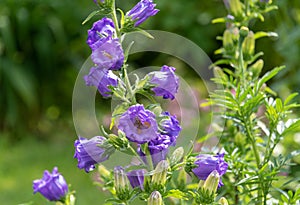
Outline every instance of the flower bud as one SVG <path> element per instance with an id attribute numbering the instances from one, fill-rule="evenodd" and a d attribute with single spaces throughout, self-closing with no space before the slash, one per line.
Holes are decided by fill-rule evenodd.
<path id="1" fill-rule="evenodd" d="M 242 17 L 243 13 L 242 4 L 240 1 L 241 0 L 229 0 L 229 9 L 231 13 L 232 14 L 237 17 Z"/>
<path id="2" fill-rule="evenodd" d="M 105 166 L 101 165 L 99 165 L 98 168 L 98 173 L 99 173 L 101 178 L 110 178 L 111 174 L 106 168 Z"/>
<path id="3" fill-rule="evenodd" d="M 245 37 L 248 36 L 249 32 L 249 28 L 248 28 L 244 26 L 242 26 L 239 32 L 239 33 L 241 37 Z"/>
<path id="4" fill-rule="evenodd" d="M 226 198 L 225 197 L 221 197 L 218 203 L 221 205 L 228 205 L 228 202 Z"/>
<path id="5" fill-rule="evenodd" d="M 167 172 L 169 167 L 169 163 L 165 160 L 161 160 L 157 165 L 154 171 L 154 173 L 152 177 L 152 184 L 154 188 L 160 188 L 164 187 L 165 184 L 167 179 Z"/>
<path id="6" fill-rule="evenodd" d="M 207 190 L 211 193 L 215 193 L 217 190 L 220 179 L 220 176 L 217 170 L 213 170 L 215 171 L 211 172 L 207 179 L 205 181 L 203 187 L 203 189 Z"/>
<path id="7" fill-rule="evenodd" d="M 251 30 L 248 35 L 244 40 L 243 44 L 242 45 L 242 49 L 244 60 L 248 61 L 251 60 L 252 56 L 254 55 L 255 47 L 255 39 L 254 34 Z"/>
<path id="8" fill-rule="evenodd" d="M 260 74 L 264 65 L 264 61 L 261 59 L 259 59 L 259 60 L 255 62 L 252 66 L 249 67 L 249 69 L 252 73 L 252 77 L 255 78 L 259 77 Z"/>
<path id="9" fill-rule="evenodd" d="M 184 151 L 183 147 L 180 147 L 176 149 L 173 153 L 170 159 L 171 166 L 175 165 L 176 164 L 182 159 L 184 152 Z"/>
<path id="10" fill-rule="evenodd" d="M 148 199 L 148 205 L 163 205 L 163 202 L 161 194 L 157 191 L 154 191 L 154 193 L 153 191 Z"/>
<path id="11" fill-rule="evenodd" d="M 128 179 L 124 170 L 121 166 L 118 166 L 114 168 L 114 178 L 115 184 L 114 184 L 118 198 L 122 200 L 130 198 L 129 197 L 129 183 Z"/>
<path id="12" fill-rule="evenodd" d="M 234 45 L 231 32 L 227 29 L 224 31 L 223 38 L 223 46 L 227 52 L 232 53 L 234 46 Z"/>

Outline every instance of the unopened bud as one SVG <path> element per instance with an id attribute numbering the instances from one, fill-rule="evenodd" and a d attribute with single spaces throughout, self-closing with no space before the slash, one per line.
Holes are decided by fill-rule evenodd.
<path id="1" fill-rule="evenodd" d="M 111 175 L 110 171 L 107 170 L 105 166 L 101 165 L 99 165 L 98 168 L 98 174 L 99 172 L 101 179 L 102 177 L 105 178 L 109 178 Z"/>
<path id="2" fill-rule="evenodd" d="M 211 193 L 216 193 L 220 179 L 220 176 L 218 172 L 216 171 L 218 170 L 214 170 L 214 171 L 210 173 L 210 174 L 205 181 L 203 187 L 204 190 L 208 190 Z"/>
<path id="3" fill-rule="evenodd" d="M 218 203 L 221 205 L 228 205 L 228 202 L 226 198 L 225 197 L 221 197 Z"/>
<path id="4" fill-rule="evenodd" d="M 249 67 L 249 69 L 252 73 L 252 77 L 255 78 L 259 77 L 260 74 L 262 70 L 264 65 L 264 61 L 261 59 L 259 59 L 259 60 L 255 62 L 252 66 Z"/>
<path id="5" fill-rule="evenodd" d="M 172 166 L 178 163 L 182 159 L 184 152 L 184 151 L 183 147 L 180 147 L 176 149 L 173 153 L 170 159 L 171 166 Z"/>
<path id="6" fill-rule="evenodd" d="M 251 60 L 252 56 L 254 55 L 255 47 L 255 39 L 254 34 L 251 30 L 248 35 L 244 40 L 242 47 L 242 49 L 244 60 L 248 61 Z"/>
<path id="7" fill-rule="evenodd" d="M 161 195 L 158 191 L 154 191 L 154 193 L 153 191 L 148 199 L 148 205 L 163 205 L 163 200 Z"/>
<path id="8" fill-rule="evenodd" d="M 167 172 L 169 167 L 169 163 L 165 160 L 161 160 L 157 165 L 154 171 L 154 173 L 152 177 L 152 183 L 154 187 L 164 187 L 165 184 L 167 179 Z"/>
<path id="9" fill-rule="evenodd" d="M 229 9 L 231 13 L 232 14 L 237 17 L 241 17 L 243 15 L 242 2 L 241 4 L 240 0 L 229 0 Z"/>
<path id="10" fill-rule="evenodd" d="M 239 33 L 241 37 L 245 37 L 248 36 L 249 32 L 249 28 L 244 26 L 243 25 L 240 29 Z"/>
<path id="11" fill-rule="evenodd" d="M 119 199 L 123 200 L 124 199 L 128 199 L 129 193 L 129 183 L 128 179 L 124 170 L 121 166 L 118 166 L 114 168 L 114 177 L 116 193 Z"/>
<path id="12" fill-rule="evenodd" d="M 215 66 L 213 70 L 213 71 L 215 78 L 221 79 L 225 81 L 228 81 L 228 77 L 223 71 L 220 67 L 216 66 Z"/>

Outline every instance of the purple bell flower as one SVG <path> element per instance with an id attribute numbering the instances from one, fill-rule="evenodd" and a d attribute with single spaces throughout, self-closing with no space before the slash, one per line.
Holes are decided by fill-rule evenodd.
<path id="1" fill-rule="evenodd" d="M 77 158 L 78 162 L 78 166 L 79 170 L 84 168 L 86 172 L 90 172 L 91 171 L 95 168 L 95 164 L 102 162 L 106 160 L 107 160 L 114 150 L 114 149 L 111 145 L 107 145 L 107 147 L 105 148 L 99 146 L 104 144 L 106 140 L 104 137 L 100 136 L 95 136 L 94 138 L 88 139 L 81 137 L 80 138 L 80 139 L 75 141 L 74 145 L 75 147 L 75 151 L 74 158 Z"/>
<path id="2" fill-rule="evenodd" d="M 146 171 L 142 169 L 143 170 L 135 170 L 128 172 L 127 171 L 127 176 L 132 187 L 133 188 L 138 187 L 143 190 L 144 188 L 143 183 L 144 185 L 144 176 L 146 172 Z"/>
<path id="3" fill-rule="evenodd" d="M 148 143 L 148 148 L 151 155 L 153 165 L 156 166 L 160 161 L 165 160 L 169 150 L 169 146 L 177 144 L 176 143 L 176 137 L 168 136 L 170 135 L 159 135 L 156 139 L 152 140 Z"/>
<path id="4" fill-rule="evenodd" d="M 150 141 L 151 140 L 156 138 L 158 133 L 158 126 L 155 118 L 155 114 L 154 113 L 150 111 L 145 109 L 143 105 L 138 104 L 132 106 L 120 117 L 119 122 L 118 129 L 122 130 L 126 135 L 126 136 L 129 140 L 133 142 L 137 142 L 138 144 L 142 144 Z"/>
<path id="5" fill-rule="evenodd" d="M 156 96 L 163 96 L 164 99 L 168 99 L 168 98 L 172 100 L 175 98 L 175 94 L 177 93 L 179 85 L 179 78 L 174 74 L 175 68 L 164 65 L 161 69 L 160 71 L 151 72 L 149 75 L 150 75 L 150 83 L 155 85 L 155 87 L 151 89 L 153 90 Z"/>
<path id="6" fill-rule="evenodd" d="M 98 90 L 103 97 L 110 97 L 111 95 L 112 94 L 108 94 L 112 91 L 107 87 L 110 86 L 116 87 L 118 84 L 118 78 L 111 70 L 107 70 L 95 67 L 92 67 L 88 75 L 84 76 L 84 80 L 85 80 L 87 86 L 96 86 Z"/>
<path id="7" fill-rule="evenodd" d="M 160 10 L 156 9 L 155 8 L 156 4 L 154 4 L 152 0 L 142 0 L 134 6 L 131 10 L 126 13 L 126 16 L 131 17 L 131 19 L 135 21 L 135 22 L 134 26 L 138 26 L 146 20 L 151 16 L 154 16 Z"/>
<path id="8" fill-rule="evenodd" d="M 163 129 L 163 134 L 165 134 L 173 137 L 177 137 L 179 134 L 181 130 L 181 127 L 178 120 L 177 119 L 175 115 L 171 116 L 169 112 L 166 112 L 162 113 L 162 114 L 169 117 L 169 119 L 165 119 L 160 122 L 162 123 L 160 123 Z"/>
<path id="9" fill-rule="evenodd" d="M 34 193 L 39 192 L 46 198 L 50 201 L 63 201 L 65 197 L 68 192 L 68 186 L 64 178 L 58 171 L 57 167 L 54 167 L 54 168 L 51 174 L 48 170 L 44 170 L 44 174 L 42 179 L 38 179 L 33 181 L 33 187 Z"/>
<path id="10" fill-rule="evenodd" d="M 217 170 L 217 171 L 221 177 L 223 175 L 226 173 L 228 166 L 228 165 L 224 160 L 224 155 L 226 154 L 222 153 L 224 154 L 218 154 L 215 156 L 210 155 L 206 154 L 201 154 L 195 157 L 198 159 L 195 162 L 196 168 L 192 169 L 192 172 L 201 180 L 206 180 L 206 179 L 212 171 Z M 218 187 L 220 187 L 224 185 L 222 182 L 222 180 L 220 179 Z"/>
<path id="11" fill-rule="evenodd" d="M 121 68 L 123 64 L 124 60 L 124 55 L 123 50 L 120 43 L 118 39 L 111 39 L 113 40 L 108 40 L 99 46 L 98 47 L 97 49 L 93 50 L 91 57 L 93 62 L 99 67 L 103 68 L 104 69 L 117 70 Z"/>
<path id="12" fill-rule="evenodd" d="M 100 20 L 94 23 L 92 28 L 89 31 L 88 29 L 88 34 L 87 43 L 93 51 L 99 48 L 99 46 L 100 46 L 107 41 L 113 39 L 113 37 L 115 33 L 115 27 L 113 21 L 110 19 L 105 17 Z M 98 2 L 96 0 L 94 1 Z"/>

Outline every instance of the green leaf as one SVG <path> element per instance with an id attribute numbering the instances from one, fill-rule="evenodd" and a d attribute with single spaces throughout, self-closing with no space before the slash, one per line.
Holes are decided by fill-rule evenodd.
<path id="1" fill-rule="evenodd" d="M 286 105 L 291 101 L 297 96 L 298 96 L 298 93 L 294 93 L 290 94 L 286 99 L 285 98 L 284 105 Z"/>
<path id="2" fill-rule="evenodd" d="M 274 32 L 270 32 L 258 31 L 260 32 L 256 32 L 254 36 L 255 39 L 258 39 L 264 37 L 278 37 L 278 34 Z"/>
<path id="3" fill-rule="evenodd" d="M 94 11 L 88 15 L 86 19 L 82 22 L 82 26 L 83 25 L 96 15 L 100 13 L 100 10 L 95 10 L 97 11 Z"/>
<path id="4" fill-rule="evenodd" d="M 262 87 L 264 83 L 265 83 L 275 76 L 276 75 L 283 69 L 286 67 L 284 66 L 279 66 L 281 67 L 276 67 L 270 71 L 265 74 L 258 82 L 256 88 L 258 90 Z"/>
<path id="5" fill-rule="evenodd" d="M 226 18 L 222 17 L 223 18 L 217 18 L 212 20 L 213 25 L 214 24 L 219 23 L 225 23 L 226 22 Z"/>
<path id="6" fill-rule="evenodd" d="M 173 189 L 167 192 L 165 197 L 173 197 L 179 199 L 188 200 L 188 198 L 187 198 L 185 193 L 177 189 Z"/>
<path id="7" fill-rule="evenodd" d="M 112 118 L 110 126 L 110 129 L 112 129 L 113 125 L 114 127 L 116 117 L 120 116 L 121 115 L 127 110 L 129 106 L 128 103 L 125 102 L 117 106 L 116 107 L 113 112 L 112 114 Z"/>

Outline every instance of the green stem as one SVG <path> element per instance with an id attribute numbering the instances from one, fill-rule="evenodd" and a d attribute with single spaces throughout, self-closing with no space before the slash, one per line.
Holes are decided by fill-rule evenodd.
<path id="1" fill-rule="evenodd" d="M 133 91 L 128 77 L 127 70 L 128 69 L 124 68 L 124 77 L 123 75 L 124 79 L 125 85 L 129 94 L 129 96 L 131 100 L 132 104 L 136 104 L 137 103 L 135 97 L 135 95 Z"/>
<path id="2" fill-rule="evenodd" d="M 111 16 L 114 23 L 117 37 L 120 38 L 121 36 L 119 25 L 117 15 L 116 13 L 115 0 L 113 0 L 113 3 Z"/>
<path id="3" fill-rule="evenodd" d="M 241 74 L 241 80 L 242 88 L 245 89 L 245 68 L 244 61 L 243 57 L 242 46 L 244 39 L 243 37 L 240 38 L 239 47 L 239 55 L 238 62 Z"/>

